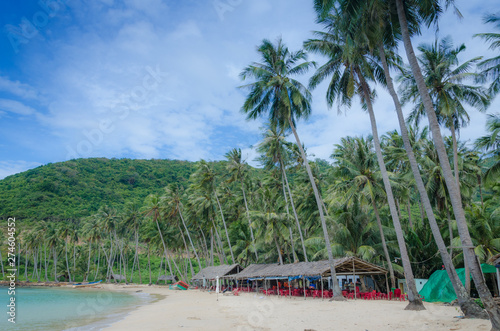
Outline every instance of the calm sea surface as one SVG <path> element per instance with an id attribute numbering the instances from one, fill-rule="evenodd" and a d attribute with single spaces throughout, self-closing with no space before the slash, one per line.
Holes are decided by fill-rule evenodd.
<path id="1" fill-rule="evenodd" d="M 10 296 L 6 287 L 0 287 L 0 330 L 54 330 L 97 330 L 115 320 L 119 319 L 136 306 L 144 304 L 153 300 L 148 294 L 138 293 L 131 294 L 127 293 L 106 291 L 99 289 L 77 289 L 56 287 L 52 288 L 17 288 L 15 292 L 16 324 L 9 323 L 8 307 Z"/>

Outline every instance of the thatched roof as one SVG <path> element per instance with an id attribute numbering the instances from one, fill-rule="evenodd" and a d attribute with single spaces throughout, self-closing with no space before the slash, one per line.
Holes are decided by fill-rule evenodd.
<path id="1" fill-rule="evenodd" d="M 224 265 L 207 267 L 201 270 L 199 273 L 192 277 L 192 280 L 201 280 L 205 279 L 210 280 L 216 279 L 217 275 L 219 278 L 221 277 L 238 273 L 240 271 L 243 269 L 239 264 L 234 264 L 230 265 Z"/>
<path id="2" fill-rule="evenodd" d="M 253 264 L 249 266 L 241 272 L 228 278 L 242 279 L 255 278 L 278 277 L 311 276 L 318 276 L 320 275 L 325 277 L 330 276 L 330 269 L 328 260 L 322 260 L 324 261 L 306 262 L 302 262 L 291 264 L 280 265 L 278 264 Z M 364 274 L 386 274 L 387 270 L 381 267 L 355 257 L 346 257 L 334 260 L 334 263 L 337 275 L 352 275 L 354 270 L 357 275 Z"/>

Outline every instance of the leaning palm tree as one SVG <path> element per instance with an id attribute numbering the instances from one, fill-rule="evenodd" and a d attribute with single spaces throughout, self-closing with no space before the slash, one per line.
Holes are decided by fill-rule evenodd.
<path id="1" fill-rule="evenodd" d="M 241 87 L 250 90 L 249 94 L 241 110 L 247 114 L 247 119 L 255 119 L 267 113 L 271 123 L 285 129 L 290 129 L 293 133 L 300 150 L 315 196 L 320 216 L 327 249 L 332 279 L 336 280 L 336 275 L 332 251 L 321 199 L 317 188 L 306 156 L 295 127 L 295 120 L 308 117 L 311 112 L 311 92 L 292 76 L 306 72 L 316 63 L 307 61 L 307 56 L 304 51 L 290 52 L 280 37 L 275 44 L 265 38 L 262 43 L 257 49 L 261 56 L 262 63 L 254 63 L 248 66 L 241 72 L 240 76 L 243 80 L 252 79 L 256 81 Z M 338 282 L 334 282 L 333 296 L 335 300 L 344 300 Z"/>
<path id="2" fill-rule="evenodd" d="M 471 72 L 472 66 L 480 61 L 481 57 L 476 57 L 459 64 L 458 57 L 466 48 L 464 44 L 454 49 L 450 38 L 444 38 L 439 43 L 437 39 L 433 45 L 423 44 L 418 47 L 421 53 L 418 58 L 423 72 L 428 90 L 433 102 L 438 120 L 450 130 L 453 143 L 453 160 L 456 183 L 460 187 L 458 155 L 457 133 L 470 122 L 470 118 L 464 106 L 466 104 L 480 111 L 485 111 L 490 101 L 485 89 L 480 86 L 467 85 L 464 81 L 478 78 L 478 74 Z M 400 87 L 401 100 L 404 104 L 412 101 L 415 105 L 407 120 L 414 121 L 417 125 L 425 113 L 415 79 L 409 70 L 405 70 L 399 79 L 402 83 Z"/>
<path id="3" fill-rule="evenodd" d="M 198 165 L 197 171 L 193 174 L 193 178 L 198 182 L 197 184 L 199 188 L 203 190 L 207 193 L 211 195 L 215 196 L 216 201 L 220 212 L 221 217 L 225 231 L 229 249 L 233 263 L 235 263 L 234 254 L 232 248 L 227 226 L 221 204 L 216 189 L 216 174 L 210 164 L 204 160 L 201 160 Z"/>
<path id="4" fill-rule="evenodd" d="M 342 139 L 342 143 L 336 146 L 335 150 L 331 156 L 334 160 L 334 165 L 336 165 L 336 173 L 341 180 L 338 184 L 332 187 L 332 191 L 346 192 L 343 196 L 345 205 L 351 205 L 361 198 L 366 199 L 372 205 L 379 231 L 383 250 L 388 267 L 391 280 L 391 287 L 395 288 L 396 285 L 392 261 L 389 255 L 381 220 L 379 213 L 377 204 L 378 200 L 385 195 L 381 183 L 381 178 L 380 173 L 377 168 L 376 159 L 372 149 L 371 139 L 357 138 L 346 137 Z"/>
<path id="5" fill-rule="evenodd" d="M 262 155 L 259 159 L 266 169 L 270 170 L 277 164 L 279 168 L 290 199 L 290 203 L 296 222 L 297 227 L 301 241 L 305 261 L 308 261 L 302 230 L 298 217 L 292 193 L 290 187 L 286 170 L 286 162 L 288 151 L 291 144 L 285 140 L 285 136 L 282 128 L 279 128 L 275 125 L 269 124 L 263 136 L 263 140 L 258 145 L 257 149 Z M 285 201 L 288 201 L 286 192 L 285 191 L 285 187 L 283 187 Z"/>
<path id="6" fill-rule="evenodd" d="M 457 185 L 450 165 L 444 142 L 442 138 L 439 122 L 432 100 L 430 96 L 421 70 L 413 48 L 407 17 L 407 12 L 417 13 L 419 19 L 418 23 L 425 23 L 429 25 L 437 21 L 443 9 L 439 1 L 435 0 L 431 1 L 431 5 L 417 2 L 412 2 L 401 0 L 395 0 L 395 5 L 400 27 L 401 34 L 407 57 L 426 111 L 432 135 L 443 171 L 444 176 L 457 223 L 457 227 L 464 250 L 464 254 L 471 270 L 471 274 L 481 299 L 489 315 L 494 330 L 500 330 L 500 309 L 494 301 L 488 288 L 485 282 L 481 267 L 477 259 L 471 237 L 468 229 L 465 215 L 461 200 L 460 189 Z M 446 7 L 454 4 L 454 0 L 449 0 L 444 3 Z"/>
<path id="7" fill-rule="evenodd" d="M 194 253 L 198 263 L 199 267 L 201 271 L 201 262 L 187 226 L 182 213 L 182 207 L 183 207 L 181 199 L 182 191 L 179 185 L 172 184 L 165 188 L 164 200 L 165 204 L 164 209 L 168 217 L 174 217 L 179 216 L 182 222 L 184 228 L 187 234 L 192 249 Z"/>
<path id="8" fill-rule="evenodd" d="M 371 55 L 366 44 L 350 31 L 341 29 L 342 26 L 338 24 L 338 15 L 330 15 L 321 20 L 328 32 L 315 32 L 319 39 L 312 39 L 305 42 L 305 47 L 309 50 L 328 57 L 328 62 L 319 68 L 311 78 L 310 83 L 311 88 L 315 88 L 328 77 L 332 77 L 326 95 L 328 106 L 332 106 L 336 99 L 340 106 L 345 105 L 350 107 L 354 95 L 359 95 L 363 108 L 367 108 L 370 119 L 375 150 L 383 181 L 400 251 L 409 291 L 408 295 L 410 303 L 405 309 L 416 310 L 421 310 L 425 309 L 416 289 L 412 268 L 408 255 L 404 235 L 399 218 L 387 170 L 383 159 L 375 116 L 372 105 L 373 93 L 366 80 L 378 81 L 384 85 L 385 81 L 381 74 L 384 70 L 377 64 L 378 59 Z"/>
<path id="9" fill-rule="evenodd" d="M 159 220 L 161 217 L 161 211 L 163 203 L 163 198 L 155 194 L 151 194 L 145 198 L 145 205 L 143 208 L 143 212 L 146 217 L 151 217 L 153 221 L 156 225 L 161 242 L 163 246 L 163 251 L 167 260 L 168 258 L 168 254 L 166 245 L 162 231 L 159 224 Z M 149 252 L 149 244 L 148 247 L 148 263 L 150 269 Z M 151 269 L 150 271 L 150 284 L 151 282 Z"/>
<path id="10" fill-rule="evenodd" d="M 247 200 L 244 186 L 244 182 L 246 174 L 246 162 L 242 158 L 242 153 L 240 148 L 234 148 L 229 152 L 225 155 L 228 161 L 226 168 L 231 175 L 229 182 L 239 181 L 241 186 L 241 190 L 243 195 L 246 213 L 247 218 L 249 226 L 252 243 L 254 247 L 254 251 L 257 262 L 258 260 L 258 253 L 255 247 L 255 240 L 250 217 L 249 212 Z"/>

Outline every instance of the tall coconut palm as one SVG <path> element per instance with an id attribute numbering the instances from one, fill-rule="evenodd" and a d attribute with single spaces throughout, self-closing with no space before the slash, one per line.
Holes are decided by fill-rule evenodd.
<path id="1" fill-rule="evenodd" d="M 186 232 L 192 249 L 194 253 L 198 263 L 199 267 L 201 271 L 201 263 L 196 249 L 185 221 L 182 212 L 182 200 L 181 202 L 182 191 L 179 185 L 172 184 L 165 188 L 164 202 L 165 200 L 166 204 L 164 207 L 168 217 L 174 217 L 178 215 L 182 222 L 184 229 Z"/>
<path id="2" fill-rule="evenodd" d="M 295 120 L 308 117 L 311 112 L 311 95 L 307 88 L 298 81 L 291 77 L 305 72 L 315 65 L 313 61 L 308 63 L 305 51 L 290 52 L 280 37 L 275 44 L 265 38 L 262 43 L 257 49 L 261 56 L 262 63 L 254 63 L 248 66 L 241 72 L 240 76 L 243 80 L 252 79 L 256 81 L 242 87 L 251 90 L 241 110 L 247 114 L 247 119 L 255 119 L 267 113 L 270 122 L 281 128 L 290 129 L 293 133 L 300 150 L 315 196 L 319 212 L 328 253 L 332 279 L 336 280 L 336 275 L 332 251 L 321 200 L 306 156 L 295 128 Z M 338 282 L 334 281 L 333 296 L 335 300 L 344 300 Z"/>
<path id="3" fill-rule="evenodd" d="M 335 15 L 331 15 L 321 20 L 328 32 L 315 32 L 321 39 L 312 39 L 305 42 L 306 49 L 328 57 L 328 62 L 319 68 L 311 78 L 310 83 L 311 88 L 317 87 L 320 82 L 331 76 L 331 80 L 327 92 L 327 102 L 330 107 L 337 99 L 340 105 L 350 106 L 354 96 L 359 95 L 364 108 L 368 109 L 376 154 L 382 177 L 401 255 L 409 292 L 408 296 L 410 303 L 405 309 L 419 310 L 425 309 L 416 289 L 411 264 L 407 253 L 407 249 L 388 175 L 381 150 L 377 126 L 372 104 L 373 93 L 366 80 L 377 80 L 384 84 L 382 69 L 378 64 L 376 59 L 370 55 L 368 47 L 364 45 L 349 31 L 342 31 L 337 24 L 338 20 Z"/>
<path id="4" fill-rule="evenodd" d="M 166 258 L 168 259 L 168 255 L 167 248 L 159 223 L 159 219 L 161 218 L 161 210 L 163 202 L 162 203 L 163 198 L 159 197 L 160 196 L 154 194 L 150 194 L 145 200 L 144 213 L 146 217 L 151 217 L 154 223 L 156 224 L 161 241 L 164 251 L 163 251 Z M 148 265 L 149 263 L 149 254 L 148 256 Z M 149 253 L 149 245 L 148 247 L 148 255 Z M 151 274 L 150 276 L 150 284 L 151 282 Z"/>
<path id="5" fill-rule="evenodd" d="M 196 172 L 193 176 L 198 183 L 199 187 L 204 189 L 207 192 L 215 197 L 217 204 L 221 217 L 225 231 L 230 253 L 233 263 L 235 263 L 234 254 L 232 248 L 230 239 L 224 215 L 222 208 L 216 189 L 216 175 L 209 163 L 204 160 L 201 160 L 198 165 L 198 168 Z"/>
<path id="6" fill-rule="evenodd" d="M 283 178 L 284 183 L 287 189 L 288 195 L 294 216 L 301 241 L 303 250 L 304 258 L 306 262 L 308 261 L 307 254 L 304 242 L 303 234 L 296 210 L 294 201 L 288 180 L 288 177 L 286 173 L 286 161 L 287 151 L 290 147 L 290 143 L 286 142 L 283 128 L 279 128 L 275 125 L 270 124 L 266 126 L 263 136 L 263 140 L 258 144 L 257 151 L 263 155 L 260 159 L 261 162 L 268 171 L 276 165 L 278 165 Z M 285 200 L 287 201 L 286 191 L 284 192 Z"/>
<path id="7" fill-rule="evenodd" d="M 254 251 L 257 262 L 258 260 L 258 253 L 255 247 L 255 240 L 251 223 L 248 206 L 244 185 L 244 182 L 246 174 L 246 162 L 242 158 L 242 153 L 240 148 L 234 148 L 229 152 L 225 154 L 225 156 L 229 162 L 226 167 L 231 175 L 229 182 L 239 181 L 241 186 L 241 190 L 243 195 L 245 207 L 252 243 L 254 246 Z"/>
<path id="8" fill-rule="evenodd" d="M 418 58 L 425 78 L 425 82 L 434 105 L 438 120 L 450 130 L 453 143 L 453 160 L 456 183 L 460 186 L 458 159 L 457 133 L 470 122 L 470 118 L 463 104 L 471 106 L 481 111 L 485 111 L 490 101 L 485 89 L 480 86 L 466 85 L 465 80 L 477 79 L 478 74 L 471 72 L 472 66 L 480 61 L 481 57 L 476 57 L 460 64 L 458 57 L 466 48 L 464 44 L 454 49 L 451 40 L 448 36 L 438 43 L 437 39 L 433 45 L 423 44 L 418 47 L 421 53 Z M 418 123 L 425 113 L 414 77 L 409 71 L 405 71 L 400 78 L 401 84 L 400 88 L 403 104 L 411 101 L 416 105 L 407 120 Z"/>
<path id="9" fill-rule="evenodd" d="M 439 1 L 436 0 L 432 1 L 433 5 L 424 7 L 422 3 L 399 0 L 395 0 L 395 5 L 401 31 L 401 34 L 407 57 L 426 111 L 432 135 L 439 157 L 457 223 L 457 227 L 464 250 L 464 254 L 471 270 L 471 274 L 479 294 L 488 313 L 494 330 L 500 330 L 500 310 L 494 301 L 485 283 L 481 268 L 476 256 L 461 201 L 460 190 L 456 183 L 442 137 L 438 118 L 432 100 L 430 96 L 412 44 L 406 12 L 411 11 L 419 14 L 420 22 L 430 24 L 436 21 L 443 9 Z M 450 0 L 445 2 L 446 7 L 454 4 L 454 0 Z"/>
<path id="10" fill-rule="evenodd" d="M 376 159 L 371 146 L 371 141 L 363 138 L 354 138 L 348 137 L 341 140 L 341 144 L 337 145 L 331 157 L 335 160 L 333 164 L 337 166 L 336 171 L 339 178 L 343 178 L 341 182 L 331 188 L 334 190 L 339 190 L 344 192 L 345 205 L 350 205 L 354 200 L 358 200 L 360 197 L 366 199 L 371 203 L 376 219 L 379 230 L 382 246 L 390 274 L 391 282 L 391 287 L 395 289 L 396 283 L 392 263 L 388 250 L 376 200 L 378 200 L 385 195 L 380 182 L 380 173 L 377 168 Z"/>

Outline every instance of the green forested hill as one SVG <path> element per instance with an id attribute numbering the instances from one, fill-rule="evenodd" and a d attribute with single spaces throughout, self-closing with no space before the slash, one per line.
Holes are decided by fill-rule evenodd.
<path id="1" fill-rule="evenodd" d="M 171 182 L 176 182 L 186 186 L 190 175 L 195 171 L 196 163 L 187 161 L 169 160 L 143 160 L 121 159 L 91 158 L 93 159 L 79 159 L 45 165 L 25 172 L 10 176 L 0 181 L 0 218 L 13 216 L 19 219 L 62 219 L 77 218 L 90 215 L 103 205 L 119 206 L 126 201 L 136 201 L 141 203 L 149 193 L 161 193 L 163 188 Z M 222 162 L 216 162 L 216 169 L 223 170 Z"/>

